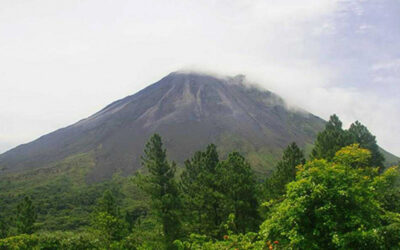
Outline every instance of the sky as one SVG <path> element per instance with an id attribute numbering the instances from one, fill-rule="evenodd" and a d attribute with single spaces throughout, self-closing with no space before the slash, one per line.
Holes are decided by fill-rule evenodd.
<path id="1" fill-rule="evenodd" d="M 148 0 L 144 1 L 122 0 L 1 0 L 0 5 L 0 152 L 6 151 L 20 144 L 29 142 L 45 134 L 74 123 L 94 113 L 113 101 L 135 93 L 173 71 L 182 70 L 197 70 L 226 75 L 244 74 L 250 80 L 256 82 L 261 86 L 282 96 L 291 105 L 300 107 L 327 120 L 334 112 L 340 117 L 346 129 L 356 119 L 366 125 L 377 138 L 379 145 L 400 156 L 400 0 L 197 0 Z"/>

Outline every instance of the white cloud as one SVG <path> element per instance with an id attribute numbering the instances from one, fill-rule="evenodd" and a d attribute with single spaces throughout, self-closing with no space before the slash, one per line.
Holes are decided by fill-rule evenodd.
<path id="1" fill-rule="evenodd" d="M 332 113 L 338 113 L 346 123 L 359 119 L 378 135 L 378 140 L 382 145 L 400 155 L 399 135 L 387 132 L 394 128 L 384 117 L 389 115 L 393 120 L 392 124 L 400 122 L 400 114 L 391 106 L 397 104 L 389 98 L 382 100 L 375 90 L 356 84 L 360 81 L 352 76 L 371 71 L 371 67 L 350 73 L 349 68 L 357 69 L 358 61 L 348 56 L 355 54 L 353 49 L 358 43 L 343 27 L 355 21 L 348 16 L 368 16 L 368 9 L 363 7 L 364 1 L 322 0 L 295 0 L 177 1 L 129 1 L 125 0 L 113 1 L 99 0 L 75 1 L 65 0 L 17 1 L 7 0 L 0 3 L 0 69 L 0 152 L 2 145 L 14 146 L 31 140 L 43 134 L 72 123 L 97 111 L 112 101 L 133 93 L 173 71 L 184 68 L 198 68 L 231 75 L 242 73 L 286 98 L 291 103 L 326 118 Z M 372 25 L 368 20 L 361 20 L 354 24 L 358 29 Z M 365 50 L 359 45 L 362 56 L 373 49 Z M 372 107 L 377 115 L 370 119 Z M 384 58 L 378 62 L 386 62 Z"/>
<path id="2" fill-rule="evenodd" d="M 397 72 L 400 72 L 400 58 L 396 58 L 391 60 L 383 62 L 379 62 L 375 64 L 372 66 L 372 70 L 376 71 L 389 70 L 393 70 Z"/>

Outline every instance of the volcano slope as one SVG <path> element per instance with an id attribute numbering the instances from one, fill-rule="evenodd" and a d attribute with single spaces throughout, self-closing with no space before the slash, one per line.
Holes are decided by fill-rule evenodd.
<path id="1" fill-rule="evenodd" d="M 88 181 L 96 181 L 109 178 L 113 173 L 120 172 L 128 175 L 141 167 L 140 160 L 145 143 L 153 133 L 158 133 L 163 137 L 169 158 L 180 164 L 198 150 L 203 149 L 208 143 L 216 143 L 223 157 L 229 151 L 235 150 L 244 154 L 257 172 L 266 173 L 270 171 L 276 161 L 280 158 L 282 150 L 293 141 L 308 152 L 319 131 L 323 130 L 325 121 L 305 111 L 289 109 L 283 99 L 272 93 L 247 84 L 244 76 L 228 77 L 222 78 L 204 74 L 175 72 L 170 74 L 153 84 L 135 94 L 114 102 L 95 114 L 72 125 L 43 136 L 32 142 L 17 147 L 1 155 L 0 160 L 1 173 L 13 172 L 57 165 L 56 163 L 74 155 L 86 154 L 92 158 L 93 165 L 87 174 Z"/>

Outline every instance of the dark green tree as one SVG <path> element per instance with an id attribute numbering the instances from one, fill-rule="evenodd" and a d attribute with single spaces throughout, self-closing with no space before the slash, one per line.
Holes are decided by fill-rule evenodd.
<path id="1" fill-rule="evenodd" d="M 32 204 L 32 200 L 27 196 L 26 195 L 18 205 L 17 207 L 16 226 L 18 234 L 32 234 L 34 231 L 34 224 L 37 218 L 37 214 L 34 205 Z"/>
<path id="2" fill-rule="evenodd" d="M 163 146 L 162 140 L 159 134 L 154 134 L 146 144 L 142 158 L 142 165 L 149 170 L 149 175 L 144 177 L 144 181 L 141 186 L 146 193 L 151 197 L 153 211 L 160 221 L 162 225 L 167 248 L 173 248 L 172 242 L 179 237 L 180 222 L 179 218 L 180 200 L 178 189 L 175 179 L 175 172 L 176 166 L 174 162 L 170 163 L 167 159 L 166 151 Z"/>
<path id="3" fill-rule="evenodd" d="M 363 148 L 367 149 L 371 152 L 372 156 L 371 159 L 369 163 L 370 166 L 376 166 L 382 168 L 384 164 L 385 159 L 381 152 L 380 153 L 379 148 L 377 144 L 375 136 L 371 134 L 367 128 L 358 121 L 354 122 L 356 123 L 351 124 L 351 125 L 348 131 L 351 137 L 352 143 L 358 143 L 362 149 Z"/>
<path id="4" fill-rule="evenodd" d="M 93 226 L 103 234 L 107 239 L 111 241 L 120 240 L 128 234 L 127 228 L 128 226 L 122 218 L 121 219 L 119 206 L 115 197 L 111 190 L 106 190 L 101 198 L 98 199 L 93 218 Z"/>
<path id="5" fill-rule="evenodd" d="M 229 219 L 229 214 L 234 214 L 235 233 L 243 233 L 256 230 L 259 224 L 258 203 L 256 196 L 257 194 L 256 184 L 253 172 L 250 166 L 243 156 L 236 152 L 228 154 L 228 158 L 220 163 L 217 168 L 218 174 L 217 182 L 219 186 L 219 189 L 223 196 L 221 201 L 223 208 L 223 213 L 225 221 Z"/>
<path id="6" fill-rule="evenodd" d="M 337 151 L 343 147 L 351 144 L 351 138 L 348 132 L 342 129 L 342 123 L 335 114 L 330 117 L 330 119 L 326 125 L 325 130 L 319 133 L 315 142 L 315 146 L 311 153 L 311 159 L 325 159 L 331 161 Z"/>
<path id="7" fill-rule="evenodd" d="M 269 199 L 273 199 L 277 198 L 281 196 L 286 192 L 285 188 L 286 184 L 294 180 L 296 175 L 297 170 L 296 167 L 300 165 L 305 164 L 305 158 L 303 152 L 297 145 L 294 141 L 284 150 L 282 158 L 278 163 L 275 171 L 270 178 L 267 179 L 266 184 L 266 189 L 267 195 Z"/>
<path id="8" fill-rule="evenodd" d="M 210 236 L 215 236 L 219 233 L 220 226 L 223 221 L 221 214 L 221 203 L 220 201 L 222 196 L 217 187 L 216 172 L 216 168 L 219 162 L 219 158 L 215 144 L 210 144 L 205 151 L 199 151 L 195 153 L 193 157 L 185 162 L 185 169 L 181 176 L 180 187 L 182 191 L 183 199 L 185 210 L 185 219 L 187 223 L 189 231 Z"/>

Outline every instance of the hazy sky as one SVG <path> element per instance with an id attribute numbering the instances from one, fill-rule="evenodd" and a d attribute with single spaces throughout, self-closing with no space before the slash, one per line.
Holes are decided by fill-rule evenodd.
<path id="1" fill-rule="evenodd" d="M 111 102 L 134 93 L 171 72 L 181 69 L 196 69 L 231 75 L 242 74 L 284 97 L 288 101 L 326 119 L 333 113 L 337 113 L 347 127 L 353 120 L 360 120 L 377 136 L 378 144 L 400 156 L 400 0 L 263 0 L 201 0 L 161 1 L 103 0 L 0 0 L 0 152 L 29 141 L 54 130 L 71 124 L 94 113 Z"/>

